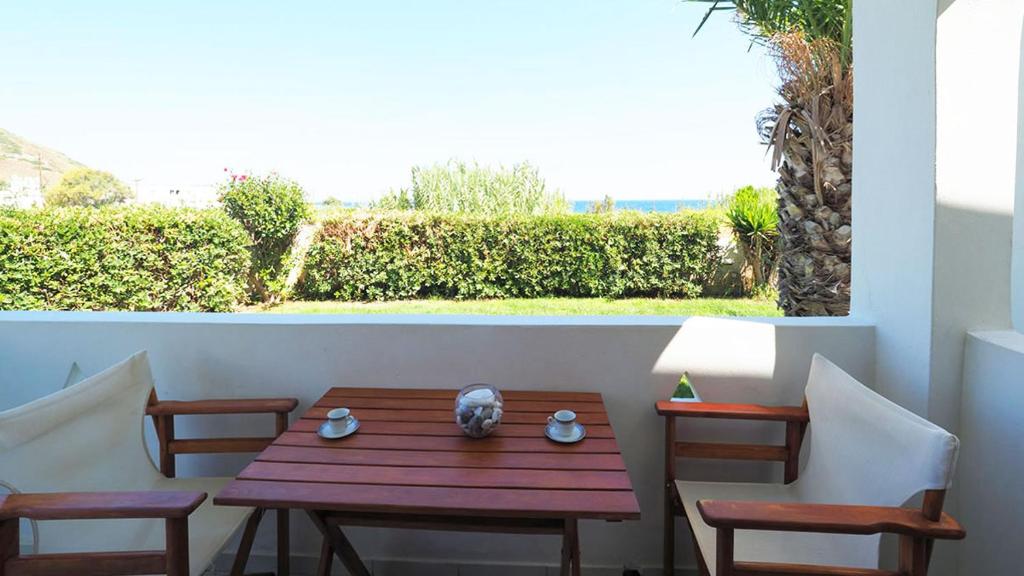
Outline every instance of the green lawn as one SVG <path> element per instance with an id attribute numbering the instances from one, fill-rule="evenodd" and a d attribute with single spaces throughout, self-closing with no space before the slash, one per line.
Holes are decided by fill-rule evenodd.
<path id="1" fill-rule="evenodd" d="M 686 300 L 646 299 L 628 299 L 616 300 L 573 298 L 539 298 L 534 299 L 480 300 L 455 301 L 449 300 L 415 300 L 365 303 L 353 302 L 317 302 L 299 301 L 289 302 L 270 308 L 250 308 L 245 312 L 262 312 L 296 314 L 467 314 L 490 315 L 657 315 L 680 316 L 782 316 L 774 301 L 745 299 L 728 299 L 706 298 Z"/>

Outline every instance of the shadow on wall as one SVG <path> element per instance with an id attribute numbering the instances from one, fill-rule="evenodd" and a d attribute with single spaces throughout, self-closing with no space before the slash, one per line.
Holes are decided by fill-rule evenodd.
<path id="1" fill-rule="evenodd" d="M 1012 315 L 1014 328 L 1020 332 L 1024 332 L 1024 19 L 1022 19 L 1021 47 L 1020 47 L 1018 91 L 1016 175 L 1015 208 L 1013 235 L 1012 282 Z"/>
<path id="2" fill-rule="evenodd" d="M 685 321 L 662 351 L 652 369 L 652 382 L 657 382 L 656 399 L 670 397 L 674 383 L 683 372 L 687 371 L 702 400 L 709 402 L 776 405 L 801 405 L 811 360 L 815 352 L 821 352 L 863 382 L 871 384 L 874 364 L 860 346 L 866 345 L 873 351 L 873 339 L 861 343 L 851 338 L 849 348 L 835 347 L 822 340 L 793 339 L 792 332 L 800 330 L 800 322 L 769 323 L 760 321 L 717 318 L 690 318 Z M 784 426 L 770 422 L 679 419 L 677 423 L 678 437 L 693 441 L 780 444 L 784 442 Z M 781 482 L 783 470 L 780 463 L 696 460 L 677 461 L 677 475 L 684 480 L 739 482 Z M 683 519 L 676 519 L 677 567 L 695 564 L 688 527 Z"/>
<path id="3" fill-rule="evenodd" d="M 1024 372 L 1024 344 L 1020 333 L 1024 331 L 1024 15 L 1022 15 L 1019 59 L 1016 157 L 1011 302 L 1014 330 L 968 335 L 964 359 L 961 431 L 963 442 L 960 461 L 959 516 L 970 532 L 963 543 L 959 560 L 960 574 L 1004 574 L 1019 573 L 1024 557 L 1019 538 L 1006 536 L 1019 533 L 1021 524 L 1020 510 L 1024 507 L 1024 498 L 1019 487 L 1024 468 L 1019 457 L 1019 440 L 1024 430 L 1024 397 L 1021 386 L 1021 376 Z"/>
<path id="4" fill-rule="evenodd" d="M 751 403 L 756 398 L 767 401 L 763 396 L 774 375 L 776 363 L 776 350 L 775 325 L 757 322 L 704 318 L 687 319 L 660 355 L 652 373 L 676 375 L 689 372 L 703 399 L 715 402 Z"/>
<path id="5" fill-rule="evenodd" d="M 1013 225 L 1012 216 L 1008 213 L 979 210 L 940 203 L 936 204 L 936 231 L 935 250 L 946 255 L 935 262 L 933 294 L 935 314 L 931 348 L 931 380 L 927 400 L 927 412 L 921 414 L 933 422 L 954 432 L 958 431 L 962 384 L 963 358 L 967 330 L 982 329 L 1005 329 L 1009 326 L 1010 283 L 1010 241 Z M 884 394 L 892 386 L 880 387 Z M 898 394 L 889 397 L 899 403 Z"/>
<path id="6" fill-rule="evenodd" d="M 792 338 L 788 333 L 799 326 L 747 320 L 716 318 L 691 318 L 686 320 L 662 352 L 651 371 L 659 385 L 658 398 L 669 398 L 674 383 L 683 372 L 688 372 L 691 381 L 704 401 L 710 402 L 777 405 L 801 405 L 811 360 L 814 353 L 820 351 L 863 382 L 870 383 L 873 368 L 853 346 L 849 351 L 821 350 L 813 343 Z M 684 420 L 677 423 L 681 435 L 699 441 L 755 443 L 783 443 L 784 427 L 765 422 L 722 420 Z M 680 471 L 680 478 L 696 480 L 763 481 L 781 481 L 782 467 L 773 463 L 690 460 Z"/>

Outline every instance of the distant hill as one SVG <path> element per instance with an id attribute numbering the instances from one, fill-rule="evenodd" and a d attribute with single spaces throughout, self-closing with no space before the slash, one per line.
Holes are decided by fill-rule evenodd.
<path id="1" fill-rule="evenodd" d="M 62 175 L 70 169 L 84 166 L 61 153 L 35 144 L 5 130 L 0 128 L 0 181 L 9 182 L 30 179 L 37 184 L 41 178 L 41 190 L 58 181 Z"/>

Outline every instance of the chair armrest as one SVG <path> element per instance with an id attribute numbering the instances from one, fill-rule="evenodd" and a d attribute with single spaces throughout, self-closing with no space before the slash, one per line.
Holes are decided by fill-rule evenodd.
<path id="1" fill-rule="evenodd" d="M 207 499 L 207 493 L 194 491 L 137 491 L 133 492 L 21 493 L 0 497 L 0 519 L 24 518 L 34 520 L 124 519 L 185 519 Z"/>
<path id="2" fill-rule="evenodd" d="M 665 416 L 720 419 L 798 422 L 809 423 L 809 414 L 806 407 L 777 407 L 749 404 L 729 404 L 721 403 L 657 401 L 656 406 L 658 414 Z"/>
<path id="3" fill-rule="evenodd" d="M 155 392 L 151 392 L 150 401 L 145 412 L 154 419 L 160 446 L 160 472 L 169 478 L 176 476 L 175 454 L 247 452 L 257 452 L 262 450 L 284 432 L 288 426 L 289 414 L 298 406 L 298 400 L 293 398 L 233 399 L 212 399 L 192 401 L 158 401 Z M 174 417 L 180 415 L 225 415 L 230 414 L 275 414 L 276 432 L 272 437 L 248 438 L 176 439 L 174 431 Z"/>
<path id="4" fill-rule="evenodd" d="M 964 539 L 965 531 L 955 519 L 944 513 L 938 521 L 932 521 L 926 518 L 920 510 L 906 508 L 795 503 L 782 503 L 743 501 L 702 500 L 697 502 L 698 511 L 709 526 L 720 529 L 787 531 L 842 534 L 866 534 L 890 533 L 937 539 Z"/>
<path id="5" fill-rule="evenodd" d="M 261 414 L 286 414 L 291 412 L 298 406 L 298 400 L 294 398 L 269 398 L 265 399 L 215 399 L 192 401 L 159 401 L 147 406 L 147 414 L 153 416 L 186 415 Z"/>

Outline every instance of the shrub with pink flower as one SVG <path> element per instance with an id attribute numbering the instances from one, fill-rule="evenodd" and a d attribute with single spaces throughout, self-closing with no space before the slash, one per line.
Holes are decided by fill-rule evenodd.
<path id="1" fill-rule="evenodd" d="M 250 298 L 257 301 L 273 301 L 278 297 L 283 284 L 282 271 L 292 242 L 302 222 L 312 214 L 300 185 L 275 173 L 262 176 L 245 173 L 234 173 L 225 167 L 230 179 L 219 187 L 219 198 L 225 210 L 231 217 L 240 222 L 250 235 L 253 266 L 250 275 Z"/>

